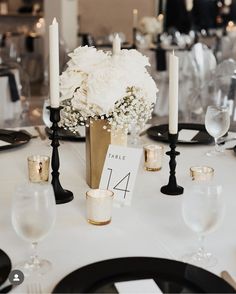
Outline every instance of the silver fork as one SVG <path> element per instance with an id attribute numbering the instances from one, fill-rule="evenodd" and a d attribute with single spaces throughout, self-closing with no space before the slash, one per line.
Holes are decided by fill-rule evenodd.
<path id="1" fill-rule="evenodd" d="M 33 284 L 28 284 L 27 287 L 27 294 L 40 294 L 44 293 L 42 291 L 41 285 L 38 283 L 31 283 Z"/>

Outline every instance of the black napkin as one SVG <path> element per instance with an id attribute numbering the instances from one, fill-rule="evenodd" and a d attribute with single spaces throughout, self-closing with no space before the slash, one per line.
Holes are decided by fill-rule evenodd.
<path id="1" fill-rule="evenodd" d="M 34 40 L 35 38 L 31 36 L 27 36 L 25 40 L 25 45 L 28 52 L 34 52 Z"/>
<path id="2" fill-rule="evenodd" d="M 18 90 L 15 78 L 15 76 L 12 72 L 8 71 L 0 71 L 0 76 L 7 76 L 8 78 L 10 91 L 11 101 L 14 102 L 18 101 L 20 99 Z"/>

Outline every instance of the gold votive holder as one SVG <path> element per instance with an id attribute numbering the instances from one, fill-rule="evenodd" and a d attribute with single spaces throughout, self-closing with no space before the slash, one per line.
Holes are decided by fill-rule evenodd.
<path id="1" fill-rule="evenodd" d="M 50 158 L 49 156 L 41 155 L 32 155 L 27 158 L 28 164 L 28 173 L 30 182 L 44 182 L 48 181 L 49 177 L 49 170 Z"/>
<path id="2" fill-rule="evenodd" d="M 97 225 L 105 225 L 110 223 L 111 222 L 112 210 L 114 194 L 113 192 L 109 190 L 97 189 L 90 189 L 86 194 L 86 204 L 87 216 L 87 220 L 90 224 Z"/>
<path id="3" fill-rule="evenodd" d="M 144 166 L 147 171 L 157 171 L 161 170 L 162 166 L 163 157 L 164 151 L 164 147 L 161 145 L 154 144 L 144 145 Z"/>
<path id="4" fill-rule="evenodd" d="M 190 168 L 190 175 L 192 179 L 192 180 L 197 181 L 208 181 L 212 180 L 212 179 L 214 175 L 214 169 L 212 167 L 206 166 L 194 166 Z"/>

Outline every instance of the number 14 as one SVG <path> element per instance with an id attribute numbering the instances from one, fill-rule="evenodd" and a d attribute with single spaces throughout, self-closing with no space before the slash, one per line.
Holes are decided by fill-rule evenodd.
<path id="1" fill-rule="evenodd" d="M 119 181 L 118 182 L 112 189 L 115 190 L 123 191 L 124 193 L 124 199 L 125 199 L 127 192 L 131 192 L 128 190 L 128 188 L 130 177 L 130 172 L 126 175 Z M 109 189 L 110 184 L 112 176 L 113 170 L 110 168 L 108 168 L 109 172 L 109 176 L 107 185 L 107 189 Z M 122 188 L 122 182 L 125 186 L 125 188 Z"/>

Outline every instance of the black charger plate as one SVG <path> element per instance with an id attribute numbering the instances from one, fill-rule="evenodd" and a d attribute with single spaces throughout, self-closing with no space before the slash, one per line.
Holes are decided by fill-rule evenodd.
<path id="1" fill-rule="evenodd" d="M 0 286 L 5 282 L 8 277 L 11 270 L 11 263 L 10 259 L 6 253 L 0 249 Z"/>
<path id="2" fill-rule="evenodd" d="M 200 124 L 199 124 L 182 123 L 178 124 L 178 130 L 195 130 L 199 131 L 195 137 L 190 141 L 188 141 L 178 140 L 178 143 L 183 144 L 211 144 L 214 140 L 207 132 L 204 125 Z M 156 141 L 167 142 L 169 142 L 168 137 L 168 124 L 164 124 L 162 125 L 154 126 L 149 128 L 147 131 L 147 135 L 152 139 Z"/>
<path id="3" fill-rule="evenodd" d="M 0 151 L 14 148 L 19 147 L 29 142 L 31 138 L 31 135 L 25 131 L 24 130 L 18 131 L 10 130 L 0 129 L 0 140 L 6 142 L 6 145 L 4 145 L 0 146 Z"/>
<path id="4" fill-rule="evenodd" d="M 53 293 L 118 293 L 114 285 L 114 283 L 118 282 L 145 279 L 153 279 L 157 284 L 163 293 L 235 293 L 235 290 L 222 279 L 219 277 L 203 269 L 184 263 L 172 260 L 148 257 L 129 257 L 127 258 L 120 258 L 107 260 L 91 264 L 83 267 L 71 273 L 60 281 L 53 291 Z"/>
<path id="5" fill-rule="evenodd" d="M 76 141 L 83 142 L 85 141 L 85 137 L 81 136 L 80 134 L 76 134 L 67 130 L 66 130 L 62 128 L 58 128 L 58 136 L 59 140 L 70 141 Z M 45 130 L 48 136 L 50 136 L 52 134 L 52 130 L 50 128 L 46 127 Z"/>

